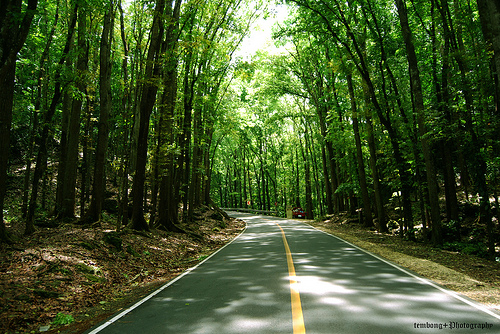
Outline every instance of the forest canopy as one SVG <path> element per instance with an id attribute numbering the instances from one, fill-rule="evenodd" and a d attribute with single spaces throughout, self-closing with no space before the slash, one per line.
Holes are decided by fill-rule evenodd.
<path id="1" fill-rule="evenodd" d="M 0 9 L 0 239 L 10 241 L 9 223 L 21 219 L 29 235 L 41 224 L 69 222 L 90 226 L 101 219 L 104 212 L 113 213 L 117 230 L 127 225 L 136 230 L 160 229 L 182 231 L 181 223 L 189 224 L 198 206 L 254 209 L 284 213 L 288 207 L 302 207 L 310 220 L 345 211 L 361 215 L 364 225 L 385 232 L 396 223 L 401 236 L 412 239 L 419 236 L 437 245 L 459 239 L 475 222 L 482 230 L 477 236 L 492 259 L 498 242 L 498 202 L 500 187 L 500 80 L 500 6 L 497 0 L 351 0 L 291 0 L 274 2 L 243 0 L 151 0 L 147 1 L 93 0 L 7 0 Z M 287 9 L 289 17 L 273 27 L 274 43 L 285 51 L 279 53 L 262 50 L 247 58 L 239 54 L 257 20 L 275 17 L 277 5 Z"/>

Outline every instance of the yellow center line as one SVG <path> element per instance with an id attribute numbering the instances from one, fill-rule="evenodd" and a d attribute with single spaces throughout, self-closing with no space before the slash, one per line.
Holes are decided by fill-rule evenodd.
<path id="1" fill-rule="evenodd" d="M 303 316 L 300 298 L 299 288 L 295 272 L 292 255 L 289 247 L 287 241 L 284 231 L 278 223 L 276 223 L 280 229 L 282 234 L 283 242 L 285 247 L 288 267 L 290 284 L 292 313 L 293 329 L 293 334 L 306 334 Z"/>

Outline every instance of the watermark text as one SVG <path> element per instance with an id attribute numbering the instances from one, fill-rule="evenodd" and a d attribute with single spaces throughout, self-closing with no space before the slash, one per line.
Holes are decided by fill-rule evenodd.
<path id="1" fill-rule="evenodd" d="M 450 321 L 450 322 L 441 323 L 433 322 L 428 322 L 414 323 L 414 328 L 419 329 L 433 329 L 446 330 L 444 329 L 452 330 L 456 329 L 485 330 L 489 330 L 493 328 L 493 324 L 487 322 L 481 323 L 459 322 Z"/>

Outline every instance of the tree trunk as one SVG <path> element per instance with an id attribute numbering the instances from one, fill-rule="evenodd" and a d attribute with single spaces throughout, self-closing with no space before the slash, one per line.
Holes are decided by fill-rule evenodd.
<path id="1" fill-rule="evenodd" d="M 10 241 L 4 222 L 4 206 L 7 184 L 7 177 L 10 143 L 10 134 L 12 119 L 12 113 L 14 93 L 14 85 L 17 55 L 23 46 L 28 35 L 31 24 L 37 5 L 37 0 L 29 0 L 27 8 L 23 16 L 21 13 L 22 7 L 22 2 L 15 0 L 2 1 L 0 5 L 1 16 L 0 17 L 0 241 Z M 18 20 L 22 16 L 22 20 Z"/>
<path id="2" fill-rule="evenodd" d="M 414 105 L 417 116 L 417 121 L 424 159 L 426 168 L 426 172 L 431 210 L 432 236 L 432 240 L 434 244 L 438 245 L 442 243 L 442 232 L 437 184 L 436 175 L 432 158 L 430 145 L 426 136 L 427 130 L 426 130 L 424 114 L 425 111 L 417 57 L 412 39 L 412 33 L 408 21 L 406 5 L 404 0 L 395 0 L 397 6 L 403 38 L 405 43 L 410 74 L 410 79 Z"/>
<path id="3" fill-rule="evenodd" d="M 454 147 L 453 143 L 449 140 L 445 140 L 440 144 L 442 145 L 443 161 L 444 161 L 443 172 L 445 188 L 446 206 L 447 217 L 448 221 L 454 220 L 452 221 L 459 222 L 459 214 L 458 201 L 456 193 L 456 189 L 455 174 L 453 166 L 452 147 Z"/>
<path id="4" fill-rule="evenodd" d="M 313 177 L 316 193 L 315 191 L 316 200 L 313 204 L 314 209 L 317 215 L 319 207 L 319 214 L 322 218 L 324 215 L 324 210 L 322 200 L 322 191 L 320 183 L 318 167 L 319 166 L 316 155 L 313 151 L 313 148 L 317 146 L 314 140 L 314 136 L 312 134 L 309 139 L 309 143 L 307 144 L 307 148 L 312 161 Z M 273 184 L 275 189 L 275 198 L 278 198 L 276 191 L 276 180 L 278 180 L 277 175 L 277 167 L 275 164 L 274 168 L 275 176 Z M 310 133 L 314 133 L 311 124 L 307 124 Z"/>
<path id="5" fill-rule="evenodd" d="M 14 87 L 15 69 L 16 71 L 15 63 L 2 66 L 0 73 L 0 174 L 0 220 L 0 241 L 10 241 L 10 237 L 8 236 L 3 218 L 4 212 L 4 201 L 6 192 L 7 184 L 8 156 L 10 148 L 9 143 L 10 131 L 12 119 L 12 112 Z"/>
<path id="6" fill-rule="evenodd" d="M 253 194 L 252 181 L 250 166 L 250 163 L 248 166 L 247 172 L 248 178 L 247 176 L 248 182 L 249 196 L 248 200 L 250 201 L 250 206 L 248 207 L 253 208 L 254 206 Z"/>
<path id="7" fill-rule="evenodd" d="M 154 146 L 155 148 L 151 158 L 150 168 L 151 198 L 151 202 L 149 210 L 149 226 L 153 228 L 156 218 L 158 203 L 158 197 L 161 180 L 160 175 L 160 160 L 162 160 L 163 156 L 161 153 L 161 149 L 160 138 L 162 137 L 161 120 L 162 117 L 160 112 L 160 116 L 156 115 L 154 122 L 155 122 L 154 129 Z"/>
<path id="8" fill-rule="evenodd" d="M 313 219 L 314 217 L 312 199 L 311 175 L 310 168 L 310 163 L 307 156 L 304 148 L 302 147 L 303 152 L 304 166 L 305 189 L 305 193 L 306 207 L 305 209 L 306 213 L 306 217 L 309 219 Z"/>
<path id="9" fill-rule="evenodd" d="M 92 129 L 91 123 L 93 106 L 94 102 L 87 93 L 85 113 L 84 120 L 85 118 L 84 126 L 82 142 L 82 153 L 81 176 L 80 199 L 80 217 L 83 217 L 87 211 L 86 206 L 89 198 L 90 178 L 89 168 L 91 161 L 91 156 L 89 146 L 90 140 L 90 136 Z"/>
<path id="10" fill-rule="evenodd" d="M 123 146 L 123 150 L 121 154 L 122 164 L 119 172 L 121 179 L 119 200 L 118 218 L 117 216 L 116 230 L 119 231 L 122 225 L 127 225 L 129 216 L 128 213 L 128 180 L 130 160 L 130 128 L 126 123 L 124 127 Z M 120 33 L 122 41 L 124 54 L 122 62 L 122 70 L 124 86 L 122 91 L 121 102 L 122 110 L 124 119 L 131 118 L 130 112 L 131 100 L 131 86 L 129 82 L 128 64 L 129 48 L 125 32 L 124 15 L 121 2 L 117 5 L 120 12 Z"/>
<path id="11" fill-rule="evenodd" d="M 183 216 L 187 215 L 188 211 L 188 189 L 191 167 L 191 149 L 192 127 L 192 115 L 194 95 L 194 88 L 196 81 L 196 77 L 194 70 L 193 52 L 187 52 L 184 64 L 184 68 L 183 89 L 184 95 L 183 99 L 184 115 L 182 127 L 182 132 L 179 144 L 181 152 L 179 164 L 181 166 L 180 171 L 179 180 L 181 192 L 183 193 L 182 199 L 183 205 Z M 193 15 L 189 18 L 190 22 L 190 30 L 187 37 L 187 42 L 193 42 L 192 31 L 194 27 L 194 22 L 195 16 Z"/>
<path id="12" fill-rule="evenodd" d="M 178 204 L 179 202 L 177 185 L 175 181 L 178 171 L 175 161 L 175 153 L 170 151 L 168 148 L 161 166 L 162 174 L 160 186 L 158 209 L 158 216 L 156 224 L 165 230 L 169 231 L 178 232 L 182 231 L 175 225 L 179 223 L 178 212 Z M 164 89 L 160 111 L 161 115 L 160 121 L 160 125 L 162 129 L 162 135 L 165 139 L 160 138 L 162 145 L 168 146 L 174 144 L 174 135 L 173 131 L 175 104 L 177 89 L 177 73 L 174 66 L 168 70 L 165 77 L 167 84 Z"/>
<path id="13" fill-rule="evenodd" d="M 63 187 L 65 179 L 65 173 L 67 169 L 68 142 L 69 122 L 72 110 L 72 98 L 69 92 L 67 91 L 63 93 L 62 102 L 62 110 L 61 125 L 59 149 L 59 159 L 57 177 L 56 198 L 54 211 L 53 215 L 57 217 L 61 211 L 63 206 Z M 66 60 L 66 67 L 70 74 L 72 70 L 71 59 Z"/>
<path id="14" fill-rule="evenodd" d="M 32 130 L 30 136 L 30 142 L 27 156 L 25 180 L 23 190 L 23 196 L 22 217 L 25 219 L 27 215 L 28 208 L 30 179 L 31 175 L 32 158 L 35 147 L 34 143 L 39 126 L 39 113 L 42 108 L 42 99 L 45 82 L 47 82 L 48 77 L 47 73 L 46 64 L 53 38 L 59 19 L 59 2 L 58 0 L 53 24 L 39 62 L 38 69 L 39 69 L 37 83 L 37 95 L 34 108 Z"/>
<path id="15" fill-rule="evenodd" d="M 376 143 L 374 133 L 372 116 L 368 108 L 365 111 L 367 139 L 370 156 L 369 163 L 372 176 L 377 217 L 377 227 L 378 231 L 387 231 L 387 220 L 382 193 L 382 187 L 379 174 L 379 168 L 377 165 L 377 160 L 378 162 Z M 366 105 L 370 105 L 370 94 L 365 81 L 363 84 L 363 91 Z"/>
<path id="16" fill-rule="evenodd" d="M 356 157 L 358 172 L 360 186 L 363 203 L 363 210 L 364 224 L 367 228 L 373 226 L 373 222 L 370 201 L 366 179 L 366 176 L 363 158 L 361 140 L 359 130 L 358 114 L 354 91 L 351 74 L 347 74 L 347 79 L 349 94 L 351 102 L 352 119 L 356 148 Z"/>
<path id="17" fill-rule="evenodd" d="M 332 187 L 331 175 L 329 172 L 329 166 L 331 166 L 327 158 L 327 155 L 325 151 L 325 147 L 328 141 L 327 136 L 326 113 L 320 105 L 316 107 L 320 124 L 320 129 L 325 145 L 322 145 L 322 165 L 323 169 L 325 186 L 326 190 L 326 195 L 327 213 L 332 215 L 335 211 L 334 202 L 332 197 L 334 197 Z"/>
<path id="18" fill-rule="evenodd" d="M 188 191 L 188 221 L 192 221 L 194 217 L 194 211 L 198 204 L 196 200 L 196 195 L 200 188 L 199 179 L 201 157 L 201 152 L 200 143 L 202 127 L 201 124 L 202 113 L 201 106 L 194 109 L 193 116 L 193 145 L 191 157 L 190 161 L 192 166 L 191 168 L 190 175 Z"/>
<path id="19" fill-rule="evenodd" d="M 451 34 L 449 27 L 448 18 L 447 14 L 448 10 L 446 2 L 441 2 L 442 5 L 438 4 L 439 10 L 442 18 L 445 38 L 443 51 L 443 58 L 441 72 L 441 81 L 439 83 L 437 67 L 437 49 L 442 41 L 437 41 L 434 20 L 434 14 L 432 24 L 431 37 L 433 49 L 432 62 L 432 75 L 436 92 L 437 108 L 444 116 L 449 126 L 453 126 L 453 121 L 450 109 L 451 99 L 449 91 L 450 61 L 450 49 L 452 42 L 455 38 Z M 458 204 L 456 192 L 455 174 L 453 168 L 452 153 L 451 151 L 454 146 L 453 139 L 448 138 L 440 140 L 439 144 L 441 148 L 443 163 L 443 171 L 446 206 L 447 217 L 448 221 L 453 220 L 458 223 Z M 433 1 L 431 8 L 436 7 Z M 454 134 L 449 135 L 454 136 Z"/>
<path id="20" fill-rule="evenodd" d="M 179 221 L 178 214 L 178 207 L 179 199 L 177 195 L 179 190 L 176 187 L 175 179 L 178 171 L 175 162 L 175 153 L 168 150 L 162 160 L 161 166 L 162 174 L 160 186 L 158 209 L 158 216 L 156 224 L 168 231 L 180 232 L 176 225 Z M 173 122 L 175 107 L 175 102 L 177 89 L 176 72 L 174 68 L 167 72 L 165 79 L 168 83 L 164 89 L 162 96 L 160 125 L 162 129 L 162 135 L 166 140 L 160 138 L 161 144 L 167 147 L 174 143 Z"/>
<path id="21" fill-rule="evenodd" d="M 79 156 L 80 120 L 83 98 L 73 98 L 72 101 L 71 113 L 69 117 L 67 136 L 66 159 L 64 166 L 61 202 L 58 214 L 58 219 L 74 218 L 75 214 L 76 197 L 75 196 L 77 172 Z M 86 82 L 85 75 L 88 67 L 87 26 L 87 17 L 84 11 L 79 11 L 78 16 L 78 57 L 76 67 L 77 83 L 77 87 L 80 94 L 85 94 L 86 88 Z"/>
<path id="22" fill-rule="evenodd" d="M 89 209 L 86 215 L 90 222 L 100 221 L 101 217 L 102 207 L 104 201 L 104 197 L 106 181 L 105 175 L 106 157 L 108 147 L 109 129 L 109 119 L 112 107 L 111 84 L 111 51 L 114 21 L 114 2 L 110 1 L 104 19 L 100 45 L 100 71 L 99 76 L 100 86 L 99 90 L 100 98 L 100 113 L 98 127 L 98 136 L 95 157 L 95 162 L 92 192 L 92 198 Z"/>
<path id="23" fill-rule="evenodd" d="M 465 129 L 470 134 L 472 156 L 470 161 L 473 162 L 474 178 L 478 192 L 480 196 L 480 215 L 482 222 L 486 225 L 488 249 L 490 259 L 495 260 L 495 238 L 493 230 L 494 226 L 491 215 L 490 192 L 486 178 L 488 172 L 487 167 L 487 163 L 481 151 L 492 145 L 488 143 L 488 137 L 480 139 L 474 129 L 472 119 L 475 112 L 473 108 L 473 90 L 469 82 L 469 77 L 470 69 L 462 55 L 466 52 L 460 30 L 456 33 L 450 22 L 449 35 L 458 42 L 452 44 L 455 50 L 454 54 L 461 76 L 462 91 L 465 102 Z M 493 49 L 494 69 L 495 101 L 496 105 L 495 110 L 496 114 L 499 114 L 498 106 L 499 90 L 498 76 L 500 69 L 500 5 L 498 1 L 491 1 L 487 0 L 487 6 L 489 14 L 485 16 L 483 7 L 479 8 L 480 16 L 483 14 L 482 22 L 486 32 L 485 38 L 490 42 Z M 487 115 L 492 114 L 486 110 Z M 484 6 L 483 2 L 479 6 Z"/>
<path id="24" fill-rule="evenodd" d="M 32 191 L 29 204 L 28 211 L 26 218 L 25 234 L 31 234 L 35 231 L 34 224 L 34 218 L 37 202 L 39 184 L 45 171 L 47 163 L 47 141 L 52 137 L 49 132 L 53 117 L 62 94 L 61 83 L 61 73 L 56 71 L 55 78 L 55 82 L 54 93 L 49 107 L 45 112 L 42 131 L 37 134 L 35 142 L 38 144 L 38 149 L 36 161 L 36 165 L 34 173 Z M 73 11 L 70 24 L 68 28 L 68 33 L 63 51 L 58 65 L 61 67 L 65 64 L 72 42 L 77 20 L 78 6 L 76 3 Z"/>
<path id="25" fill-rule="evenodd" d="M 149 122 L 150 117 L 156 98 L 158 87 L 154 82 L 159 73 L 159 63 L 155 64 L 155 60 L 158 60 L 163 34 L 163 14 L 165 5 L 164 0 L 157 0 L 153 20 L 151 31 L 151 39 L 147 56 L 144 82 L 142 86 L 142 95 L 139 107 L 140 116 L 138 132 L 136 166 L 132 189 L 133 202 L 131 222 L 133 230 L 149 230 L 149 227 L 144 217 L 144 203 L 143 205 L 146 176 L 146 171 L 148 144 Z"/>
<path id="26" fill-rule="evenodd" d="M 300 179 L 299 164 L 299 160 L 298 151 L 296 147 L 295 150 L 295 157 L 296 155 L 295 164 L 295 169 L 294 190 L 294 197 L 295 207 L 301 207 L 300 200 Z M 292 164 L 293 166 L 293 162 L 292 160 Z"/>
<path id="27" fill-rule="evenodd" d="M 178 214 L 179 192 L 178 184 L 176 181 L 179 171 L 175 161 L 176 155 L 169 147 L 174 144 L 175 138 L 173 129 L 174 125 L 174 118 L 177 94 L 177 74 L 178 58 L 174 56 L 178 41 L 176 36 L 179 25 L 180 6 L 181 0 L 176 0 L 172 8 L 172 3 L 166 7 L 166 15 L 171 21 L 166 30 L 164 43 L 167 62 L 164 74 L 164 79 L 165 85 L 161 100 L 160 115 L 160 127 L 162 130 L 162 135 L 159 139 L 160 144 L 165 146 L 167 152 L 161 161 L 161 167 L 162 175 L 160 185 L 158 209 L 158 216 L 156 224 L 169 231 L 179 231 L 176 225 L 179 221 Z"/>
<path id="28" fill-rule="evenodd" d="M 246 154 L 246 150 L 244 146 L 243 147 L 242 151 L 243 159 L 243 199 L 245 202 L 243 205 L 244 208 L 248 207 L 247 206 L 248 197 L 247 192 L 247 169 Z M 210 173 L 209 176 L 210 178 Z"/>
<path id="29" fill-rule="evenodd" d="M 35 132 L 39 125 L 38 122 L 38 111 L 40 108 L 38 103 L 38 107 L 36 107 L 32 113 L 31 129 L 29 137 L 29 143 L 26 161 L 26 167 L 23 184 L 23 189 L 22 194 L 23 192 L 22 211 L 21 209 L 22 214 L 22 218 L 26 218 L 28 206 L 29 194 L 30 183 L 31 173 L 32 159 L 34 148 L 34 144 Z M 40 89 L 40 81 L 38 86 Z"/>
<path id="30" fill-rule="evenodd" d="M 494 72 L 495 98 L 495 109 L 497 116 L 500 112 L 500 35 L 500 4 L 498 0 L 477 0 L 477 5 L 482 26 L 483 34 L 487 42 L 487 48 L 489 51 L 493 51 L 492 56 L 492 61 Z"/>

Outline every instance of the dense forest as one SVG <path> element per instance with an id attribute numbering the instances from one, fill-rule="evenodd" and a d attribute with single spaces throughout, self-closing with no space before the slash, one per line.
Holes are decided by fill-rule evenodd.
<path id="1" fill-rule="evenodd" d="M 113 212 L 118 230 L 127 225 L 136 230 L 161 229 L 180 232 L 179 223 L 190 223 L 198 206 L 251 208 L 284 212 L 287 207 L 303 207 L 311 219 L 346 211 L 361 215 L 364 225 L 385 232 L 395 223 L 402 237 L 414 239 L 416 235 L 436 245 L 459 240 L 473 224 L 479 229 L 477 242 L 492 259 L 499 240 L 498 213 L 500 185 L 500 6 L 497 0 L 351 0 L 292 0 L 273 3 L 245 0 L 151 0 L 147 1 L 93 0 L 7 0 L 0 5 L 0 239 L 10 241 L 9 221 L 23 220 L 27 236 L 41 224 L 68 222 L 91 226 L 102 218 L 103 211 Z M 237 55 L 257 19 L 272 16 L 277 5 L 288 9 L 288 19 L 274 27 L 273 39 L 285 52 L 259 51 L 249 59 Z"/>

